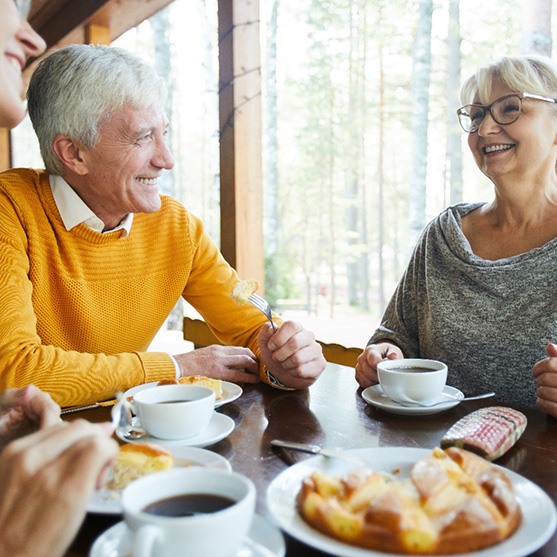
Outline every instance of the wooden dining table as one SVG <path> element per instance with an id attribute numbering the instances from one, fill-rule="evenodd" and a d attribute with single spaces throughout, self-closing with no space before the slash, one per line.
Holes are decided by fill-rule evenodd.
<path id="1" fill-rule="evenodd" d="M 267 488 L 275 477 L 293 464 L 312 456 L 306 454 L 271 447 L 271 439 L 280 439 L 345 449 L 384 447 L 404 447 L 430 449 L 437 447 L 443 435 L 458 419 L 481 407 L 499 405 L 510 406 L 523 412 L 528 418 L 527 428 L 515 446 L 497 461 L 499 465 L 517 473 L 538 485 L 546 492 L 553 502 L 557 503 L 557 421 L 533 408 L 507 404 L 503 400 L 489 399 L 463 402 L 448 410 L 429 415 L 400 415 L 391 413 L 368 404 L 362 397 L 362 391 L 355 380 L 353 368 L 328 363 L 326 370 L 314 385 L 303 391 L 280 391 L 265 385 L 243 385 L 243 394 L 237 399 L 217 409 L 234 420 L 235 428 L 228 437 L 206 448 L 227 458 L 234 471 L 247 475 L 255 483 L 258 495 L 256 512 L 272 523 L 273 518 L 266 504 Z M 123 519 L 120 515 L 88 514 L 66 557 L 86 556 L 96 538 L 113 525 Z M 329 555 L 284 533 L 287 557 L 322 557 Z M 110 408 L 98 408 L 68 415 L 66 419 L 81 418 L 96 422 L 110 420 Z M 532 555 L 536 557 L 557 557 L 557 536 L 554 532 L 550 540 Z"/>

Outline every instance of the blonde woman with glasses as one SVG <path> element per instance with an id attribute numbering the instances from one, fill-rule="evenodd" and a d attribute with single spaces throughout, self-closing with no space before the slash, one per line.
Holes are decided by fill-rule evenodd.
<path id="1" fill-rule="evenodd" d="M 417 357 L 438 359 L 447 363 L 449 368 L 448 384 L 471 394 L 494 390 L 499 400 L 536 407 L 557 418 L 557 325 L 557 308 L 554 298 L 557 267 L 557 67 L 550 59 L 532 56 L 503 58 L 478 70 L 462 85 L 461 98 L 464 105 L 456 111 L 477 166 L 494 184 L 494 198 L 487 203 L 463 203 L 448 208 L 426 227 L 381 322 L 357 362 L 356 378 L 362 388 L 377 383 L 376 363 L 386 358 Z"/>
<path id="2" fill-rule="evenodd" d="M 117 451 L 117 444 L 109 438 L 113 429 L 107 424 L 93 424 L 80 420 L 69 423 L 60 421 L 60 409 L 47 394 L 31 385 L 21 389 L 10 389 L 0 394 L 0 557 L 25 556 L 54 557 L 63 555 L 76 533 L 84 517 L 88 500 Z M 31 28 L 25 19 L 30 2 L 15 2 L 11 0 L 0 0 L 0 44 L 2 56 L 0 63 L 0 127 L 8 128 L 17 125 L 24 116 L 22 97 L 24 90 L 22 71 L 29 56 L 39 56 L 45 50 L 45 43 Z"/>

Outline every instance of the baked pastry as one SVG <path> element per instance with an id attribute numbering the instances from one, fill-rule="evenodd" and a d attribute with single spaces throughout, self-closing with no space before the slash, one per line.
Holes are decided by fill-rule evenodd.
<path id="1" fill-rule="evenodd" d="M 160 380 L 157 384 L 157 386 L 176 384 L 190 384 L 208 387 L 214 391 L 216 396 L 216 400 L 221 400 L 223 392 L 222 384 L 222 380 L 199 375 L 195 375 L 193 376 L 181 377 L 177 379 Z"/>
<path id="2" fill-rule="evenodd" d="M 165 449 L 154 444 L 146 443 L 135 443 L 120 446 L 119 451 L 114 463 L 111 476 L 106 485 L 110 489 L 122 489 L 134 480 L 140 477 L 151 473 L 168 469 L 172 467 L 174 462 L 172 454 Z"/>
<path id="3" fill-rule="evenodd" d="M 258 286 L 258 282 L 253 279 L 246 279 L 238 282 L 232 291 L 231 296 L 234 301 L 239 304 L 245 304 L 250 296 L 257 290 Z"/>
<path id="4" fill-rule="evenodd" d="M 415 463 L 408 478 L 401 479 L 368 470 L 356 470 L 341 479 L 318 471 L 305 479 L 297 496 L 298 511 L 308 523 L 322 532 L 349 544 L 379 551 L 418 555 L 422 554 L 441 555 L 469 552 L 493 545 L 507 538 L 520 525 L 521 511 L 509 479 L 499 468 L 480 457 L 462 449 L 453 447 L 445 450 L 436 447 L 431 455 Z"/>

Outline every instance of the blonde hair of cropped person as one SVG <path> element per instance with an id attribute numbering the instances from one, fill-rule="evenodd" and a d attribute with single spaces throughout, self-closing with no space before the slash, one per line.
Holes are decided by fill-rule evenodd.
<path id="1" fill-rule="evenodd" d="M 510 91 L 520 93 L 525 92 L 550 97 L 557 97 L 557 65 L 549 58 L 536 55 L 525 55 L 523 56 L 506 56 L 491 64 L 478 68 L 463 84 L 461 88 L 461 101 L 463 105 L 477 103 L 488 104 L 494 80 Z"/>
<path id="2" fill-rule="evenodd" d="M 53 148 L 53 139 L 59 134 L 67 136 L 86 148 L 94 147 L 98 138 L 98 130 L 114 111 L 126 105 L 136 108 L 143 108 L 160 104 L 166 96 L 166 84 L 145 61 L 124 49 L 99 45 L 72 45 L 53 52 L 38 65 L 31 78 L 27 95 L 29 115 L 39 141 L 41 153 L 47 171 L 52 174 L 64 175 L 64 169 Z"/>

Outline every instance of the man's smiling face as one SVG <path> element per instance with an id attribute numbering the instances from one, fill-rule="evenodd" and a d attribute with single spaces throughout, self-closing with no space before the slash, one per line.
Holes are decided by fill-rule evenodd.
<path id="1" fill-rule="evenodd" d="M 81 152 L 87 171 L 83 182 L 77 191 L 85 202 L 109 228 L 117 225 L 126 214 L 141 212 L 150 213 L 158 210 L 161 204 L 158 181 L 164 169 L 171 169 L 175 163 L 166 143 L 168 122 L 163 110 L 155 106 L 138 109 L 125 106 L 111 113 L 100 127 L 97 143 L 93 148 L 82 148 Z"/>

